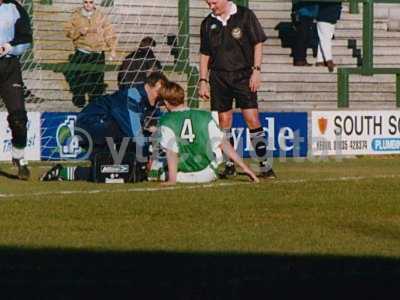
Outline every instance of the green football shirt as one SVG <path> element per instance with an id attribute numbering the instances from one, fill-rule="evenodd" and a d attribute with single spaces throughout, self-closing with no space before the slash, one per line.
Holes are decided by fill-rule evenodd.
<path id="1" fill-rule="evenodd" d="M 212 117 L 211 112 L 186 108 L 182 110 L 169 112 L 162 117 L 160 121 L 161 129 L 161 146 L 178 154 L 179 159 L 178 168 L 178 172 L 184 172 L 184 173 L 201 171 L 217 160 L 217 156 L 220 155 L 220 148 L 223 138 L 223 134 Z"/>

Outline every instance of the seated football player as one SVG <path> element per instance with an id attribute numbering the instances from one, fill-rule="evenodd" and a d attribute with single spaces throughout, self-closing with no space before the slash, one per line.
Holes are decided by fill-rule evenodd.
<path id="1" fill-rule="evenodd" d="M 145 83 L 137 85 L 132 88 L 120 90 L 112 94 L 98 97 L 89 103 L 78 115 L 76 125 L 79 129 L 78 137 L 83 148 L 92 150 L 89 158 L 92 165 L 91 167 L 80 167 L 64 166 L 59 163 L 46 172 L 40 177 L 40 181 L 68 180 L 94 180 L 93 166 L 96 154 L 102 152 L 109 150 L 110 138 L 107 143 L 107 137 L 111 137 L 116 146 L 121 145 L 125 137 L 131 138 L 134 142 L 134 149 L 140 151 L 135 151 L 136 156 L 141 155 L 140 159 L 135 160 L 141 163 L 143 172 L 143 180 L 146 176 L 146 168 L 149 144 L 146 137 L 152 134 L 148 131 L 144 130 L 145 124 L 149 116 L 153 116 L 160 115 L 159 102 L 159 93 L 161 88 L 165 85 L 168 80 L 164 75 L 158 72 L 151 73 Z"/>
<path id="2" fill-rule="evenodd" d="M 184 101 L 184 91 L 179 84 L 172 82 L 167 82 L 164 87 L 160 89 L 160 96 L 163 100 L 168 113 L 162 116 L 160 120 L 160 126 L 161 136 L 160 145 L 166 152 L 168 171 L 166 185 L 173 185 L 178 182 L 183 183 L 199 183 L 210 182 L 217 179 L 217 170 L 218 164 L 222 162 L 222 152 L 234 161 L 253 182 L 260 182 L 254 173 L 243 161 L 224 137 L 223 132 L 219 129 L 210 112 L 199 110 L 191 109 L 185 106 Z"/>

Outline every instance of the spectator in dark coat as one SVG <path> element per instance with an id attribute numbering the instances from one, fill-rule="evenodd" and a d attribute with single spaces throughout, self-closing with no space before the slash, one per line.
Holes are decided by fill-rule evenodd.
<path id="1" fill-rule="evenodd" d="M 316 66 L 327 66 L 330 72 L 333 72 L 335 65 L 333 61 L 332 54 L 332 40 L 334 35 L 335 29 L 335 25 L 340 18 L 342 6 L 340 2 L 319 2 L 319 8 L 317 18 L 317 26 L 319 39 L 319 43 L 317 59 Z"/>
<path id="2" fill-rule="evenodd" d="M 318 5 L 314 2 L 294 1 L 293 10 L 295 20 L 296 32 L 296 39 L 295 44 L 293 50 L 293 66 L 312 66 L 307 61 L 307 45 L 309 44 L 311 37 L 311 30 L 314 20 L 318 13 Z"/>
<path id="3" fill-rule="evenodd" d="M 124 60 L 119 70 L 118 77 L 118 83 L 119 89 L 130 88 L 136 84 L 145 82 L 146 79 L 149 74 L 155 71 L 160 71 L 162 68 L 160 61 L 156 59 L 152 47 L 156 47 L 156 43 L 152 37 L 144 37 L 141 41 L 137 50 L 130 53 Z"/>

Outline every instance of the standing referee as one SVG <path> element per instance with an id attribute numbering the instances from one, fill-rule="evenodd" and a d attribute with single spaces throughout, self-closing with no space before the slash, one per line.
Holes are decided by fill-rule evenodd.
<path id="1" fill-rule="evenodd" d="M 205 0 L 212 12 L 203 21 L 201 25 L 200 66 L 199 96 L 204 99 L 211 99 L 211 110 L 218 110 L 219 124 L 233 146 L 233 139 L 231 130 L 233 111 L 233 100 L 235 100 L 236 106 L 241 109 L 244 118 L 250 130 L 250 138 L 260 164 L 261 177 L 276 177 L 268 158 L 267 144 L 265 134 L 260 122 L 258 113 L 257 92 L 260 86 L 261 80 L 262 48 L 263 43 L 267 38 L 255 14 L 248 8 L 236 5 L 230 0 Z M 227 161 L 223 175 L 235 175 L 235 168 L 232 161 Z"/>
<path id="2" fill-rule="evenodd" d="M 19 46 L 28 44 L 32 42 L 32 34 L 29 17 L 27 13 L 19 3 L 13 0 L 0 0 L 0 95 L 3 100 L 8 112 L 8 121 L 12 134 L 12 161 L 18 168 L 18 177 L 23 180 L 29 179 L 30 173 L 24 155 L 25 149 L 27 142 L 27 114 L 24 103 L 22 77 L 21 69 L 18 57 L 18 52 Z"/>

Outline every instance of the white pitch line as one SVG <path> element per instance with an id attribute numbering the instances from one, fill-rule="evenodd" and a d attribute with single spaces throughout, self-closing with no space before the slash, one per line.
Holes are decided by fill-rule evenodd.
<path id="1" fill-rule="evenodd" d="M 25 197 L 29 197 L 36 196 L 34 197 L 63 195 L 84 194 L 95 194 L 104 193 L 108 194 L 113 193 L 149 192 L 171 191 L 176 190 L 191 190 L 208 188 L 221 187 L 244 185 L 252 185 L 252 182 L 218 182 L 220 183 L 215 183 L 191 185 L 183 185 L 160 187 L 147 187 L 107 190 L 100 189 L 83 191 L 73 190 L 65 190 L 59 191 L 39 192 L 23 193 L 19 194 L 13 193 L 0 193 L 0 200 L 8 200 L 8 198 Z M 389 179 L 400 178 L 400 175 L 378 175 L 374 176 L 349 176 L 320 179 L 296 179 L 280 180 L 278 179 L 262 181 L 260 184 L 264 183 L 277 185 L 278 184 L 301 184 L 313 182 L 319 183 L 322 182 L 333 182 L 354 181 L 358 181 L 370 179 Z M 260 186 L 255 183 L 255 187 Z"/>
<path id="2" fill-rule="evenodd" d="M 22 194 L 10 193 L 11 194 L 0 193 L 0 200 L 7 200 L 3 198 L 29 197 L 36 196 L 36 197 L 45 196 L 67 195 L 78 194 L 89 194 L 108 193 L 106 194 L 115 193 L 143 192 L 157 192 L 162 191 L 183 190 L 187 190 L 216 187 L 233 186 L 248 184 L 251 184 L 251 182 L 232 182 L 230 183 L 222 183 L 198 185 L 191 185 L 187 186 L 183 185 L 173 186 L 160 187 L 138 188 L 116 189 L 112 190 L 101 190 L 103 189 L 95 190 L 85 190 L 87 191 L 70 190 L 56 191 L 42 192 L 20 193 Z"/>

